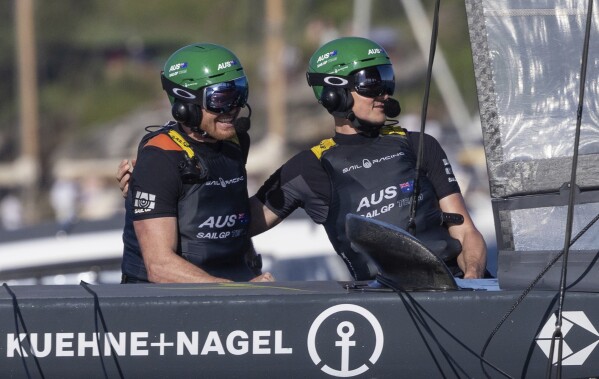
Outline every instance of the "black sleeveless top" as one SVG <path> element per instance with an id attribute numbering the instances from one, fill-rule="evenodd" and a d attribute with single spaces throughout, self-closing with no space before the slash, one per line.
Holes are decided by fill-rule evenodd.
<path id="1" fill-rule="evenodd" d="M 328 217 L 324 224 L 327 234 L 336 251 L 344 260 L 353 277 L 357 280 L 367 280 L 375 277 L 377 270 L 368 257 L 353 250 L 345 232 L 345 217 L 349 213 L 377 219 L 407 229 L 409 220 L 411 198 L 413 193 L 416 174 L 416 156 L 409 143 L 403 130 L 399 128 L 386 128 L 368 144 L 356 145 L 337 145 L 332 139 L 324 140 L 318 145 L 312 148 L 312 152 L 319 158 L 331 182 L 331 198 Z M 423 241 L 453 240 L 449 235 L 448 230 L 441 224 L 442 216 L 433 187 L 425 175 L 420 175 L 420 192 L 417 204 L 415 236 Z M 449 254 L 452 258 L 459 252 Z"/>
<path id="2" fill-rule="evenodd" d="M 147 274 L 137 239 L 133 227 L 133 221 L 147 218 L 175 216 L 177 220 L 179 239 L 177 253 L 190 262 L 213 275 L 237 281 L 247 281 L 254 276 L 245 262 L 244 253 L 249 241 L 247 232 L 250 220 L 245 161 L 247 154 L 235 140 L 212 143 L 199 143 L 188 138 L 182 132 L 180 135 L 199 159 L 207 176 L 194 180 L 182 180 L 180 174 L 188 162 L 185 150 L 175 143 L 168 134 L 169 128 L 163 128 L 145 136 L 139 146 L 137 163 L 131 180 L 129 193 L 126 202 L 126 222 L 123 236 L 124 242 L 124 253 L 122 267 L 123 274 L 138 280 L 147 280 Z"/>

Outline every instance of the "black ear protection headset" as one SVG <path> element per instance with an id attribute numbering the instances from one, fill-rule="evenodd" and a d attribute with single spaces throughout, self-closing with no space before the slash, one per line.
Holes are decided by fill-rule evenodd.
<path id="1" fill-rule="evenodd" d="M 318 102 L 323 105 L 328 112 L 334 116 L 348 119 L 351 121 L 355 121 L 355 116 L 352 110 L 354 103 L 350 90 L 351 84 L 348 78 L 331 74 L 313 73 L 306 73 L 308 83 L 310 86 L 321 85 L 323 88 Z M 384 103 L 384 112 L 386 116 L 392 118 L 396 117 L 400 114 L 401 109 L 398 101 L 389 97 Z"/>
<path id="2" fill-rule="evenodd" d="M 171 110 L 173 118 L 178 122 L 189 126 L 196 132 L 201 132 L 199 129 L 202 119 L 202 113 L 201 108 L 198 104 L 187 102 L 183 102 L 175 99 Z"/>
<path id="3" fill-rule="evenodd" d="M 323 105 L 328 112 L 334 115 L 340 115 L 344 116 L 349 115 L 353 107 L 354 102 L 349 89 L 336 87 L 332 87 L 324 86 L 320 96 L 319 103 Z"/>
<path id="4" fill-rule="evenodd" d="M 319 103 L 323 105 L 328 112 L 334 116 L 351 119 L 353 118 L 353 114 L 352 109 L 354 102 L 348 87 L 349 81 L 345 77 L 319 73 L 313 73 L 307 72 L 306 75 L 309 86 L 321 85 L 323 87 L 319 100 L 318 98 Z"/>
<path id="5" fill-rule="evenodd" d="M 199 128 L 202 120 L 202 111 L 200 105 L 196 103 L 201 97 L 198 92 L 178 85 L 165 77 L 164 73 L 161 73 L 161 80 L 162 86 L 168 95 L 174 99 L 171 111 L 173 118 L 178 122 L 190 127 L 194 132 L 203 133 Z"/>

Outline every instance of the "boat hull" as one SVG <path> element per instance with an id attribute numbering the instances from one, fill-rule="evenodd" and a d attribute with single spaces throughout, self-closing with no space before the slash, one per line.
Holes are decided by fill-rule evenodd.
<path id="1" fill-rule="evenodd" d="M 359 285 L 351 290 L 352 283 L 324 282 L 283 282 L 262 284 L 253 283 L 180 285 L 27 286 L 5 287 L 0 294 L 0 371 L 3 377 L 161 377 L 310 377 L 420 377 L 502 377 L 489 365 L 483 370 L 479 355 L 494 328 L 520 295 L 520 291 L 469 290 L 401 293 Z M 558 295 L 549 291 L 532 291 L 525 302 L 509 317 L 490 342 L 483 358 L 512 377 L 540 377 L 546 374 L 548 345 L 555 321 L 551 320 Z M 599 373 L 599 348 L 595 349 L 599 337 L 595 329 L 599 326 L 599 293 L 569 292 L 565 304 L 563 329 L 565 336 L 563 377 L 589 377 Z"/>

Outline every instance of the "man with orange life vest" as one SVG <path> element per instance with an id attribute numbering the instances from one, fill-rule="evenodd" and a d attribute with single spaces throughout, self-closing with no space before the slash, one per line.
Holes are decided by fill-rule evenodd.
<path id="1" fill-rule="evenodd" d="M 250 230 L 253 236 L 271 228 L 299 207 L 303 207 L 313 221 L 323 225 L 334 248 L 343 259 L 353 277 L 358 280 L 368 280 L 375 277 L 377 270 L 367 257 L 354 251 L 346 235 L 345 216 L 350 213 L 371 217 L 407 229 L 411 220 L 410 207 L 415 186 L 417 150 L 420 134 L 408 132 L 399 127 L 385 125 L 388 117 L 396 117 L 400 111 L 399 103 L 390 97 L 394 92 L 395 83 L 393 68 L 385 50 L 373 41 L 356 37 L 344 37 L 325 44 L 315 52 L 310 60 L 307 78 L 318 100 L 334 118 L 335 136 L 294 156 L 272 175 L 251 199 L 253 217 Z M 414 235 L 430 247 L 433 252 L 443 259 L 455 276 L 478 279 L 484 275 L 486 263 L 486 246 L 483 238 L 472 222 L 445 152 L 434 138 L 424 134 L 424 158 L 421 170 Z"/>
<path id="2" fill-rule="evenodd" d="M 130 175 L 130 187 L 126 202 L 126 223 L 123 234 L 124 252 L 122 265 L 123 283 L 164 282 L 188 282 L 273 281 L 271 273 L 261 273 L 248 231 L 250 216 L 245 165 L 249 148 L 249 139 L 243 132 L 237 133 L 235 128 L 241 108 L 247 106 L 248 84 L 242 66 L 234 54 L 222 46 L 204 43 L 186 46 L 175 52 L 167 61 L 161 76 L 163 88 L 168 94 L 175 120 L 146 135 L 140 143 L 134 172 Z"/>

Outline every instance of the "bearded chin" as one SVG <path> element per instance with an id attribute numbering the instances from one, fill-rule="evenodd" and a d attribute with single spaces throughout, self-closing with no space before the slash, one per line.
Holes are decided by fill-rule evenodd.
<path id="1" fill-rule="evenodd" d="M 217 140 L 226 140 L 231 138 L 235 136 L 236 132 L 234 128 L 222 129 L 216 128 L 207 134 L 209 135 L 209 136 Z"/>

